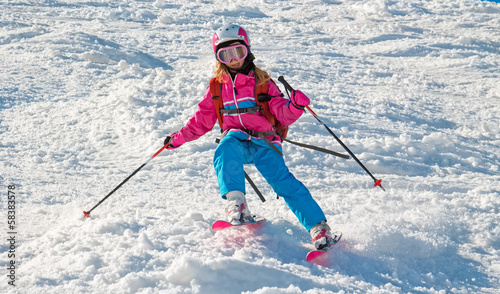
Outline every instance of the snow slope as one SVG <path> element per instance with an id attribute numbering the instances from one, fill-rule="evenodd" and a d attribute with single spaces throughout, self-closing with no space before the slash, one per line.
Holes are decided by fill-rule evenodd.
<path id="1" fill-rule="evenodd" d="M 74 0 L 6 1 L 0 3 L 0 104 L 1 262 L 0 288 L 2 293 L 427 293 L 496 293 L 500 287 L 500 170 L 500 29 L 500 4 L 482 1 L 404 1 L 262 0 L 134 1 Z M 214 59 L 210 44 L 213 31 L 225 22 L 237 22 L 249 30 L 257 65 L 269 71 L 275 79 L 281 75 L 312 98 L 312 107 L 377 178 L 382 178 L 386 192 L 373 187 L 373 181 L 352 159 L 346 160 L 284 144 L 285 158 L 292 172 L 307 185 L 325 212 L 333 229 L 343 231 L 343 240 L 334 251 L 329 268 L 309 264 L 303 259 L 310 248 L 309 236 L 283 202 L 277 198 L 253 166 L 246 169 L 268 199 L 263 204 L 248 187 L 249 209 L 268 220 L 261 232 L 212 232 L 209 224 L 223 216 L 223 205 L 211 163 L 218 129 L 174 151 L 164 151 L 84 220 L 81 212 L 92 207 L 160 148 L 166 135 L 179 129 L 194 113 L 212 75 Z M 289 138 L 343 152 L 341 147 L 309 113 L 291 127 Z M 16 185 L 16 257 L 9 258 L 7 201 L 8 185 Z M 15 260 L 16 287 L 9 286 L 8 265 Z"/>

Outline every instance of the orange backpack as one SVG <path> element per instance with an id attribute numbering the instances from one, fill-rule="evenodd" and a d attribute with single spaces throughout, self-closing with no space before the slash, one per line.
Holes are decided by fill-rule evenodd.
<path id="1" fill-rule="evenodd" d="M 255 91 L 255 100 L 262 113 L 273 127 L 275 131 L 280 137 L 282 141 L 286 138 L 288 131 L 288 126 L 281 124 L 277 118 L 272 114 L 269 108 L 269 101 L 271 98 L 271 96 L 267 94 L 268 90 L 269 81 L 264 82 L 266 83 L 258 84 L 257 77 L 255 80 L 256 84 Z M 213 101 L 216 112 L 219 125 L 223 132 L 223 116 L 220 109 L 223 109 L 223 99 L 221 99 L 222 85 L 217 80 L 217 78 L 213 77 L 210 82 L 210 91 Z"/>

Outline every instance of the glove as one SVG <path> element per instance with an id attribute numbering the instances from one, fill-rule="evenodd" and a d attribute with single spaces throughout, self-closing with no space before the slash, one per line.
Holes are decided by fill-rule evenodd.
<path id="1" fill-rule="evenodd" d="M 300 110 L 304 110 L 305 106 L 309 105 L 310 104 L 310 100 L 305 94 L 298 90 L 293 90 L 291 93 L 291 104 L 296 108 Z"/>
<path id="2" fill-rule="evenodd" d="M 174 146 L 171 142 L 175 135 L 175 133 L 172 134 L 166 137 L 166 139 L 164 141 L 164 146 L 167 145 L 166 149 L 170 149 L 169 150 L 178 148 L 180 146 Z"/>

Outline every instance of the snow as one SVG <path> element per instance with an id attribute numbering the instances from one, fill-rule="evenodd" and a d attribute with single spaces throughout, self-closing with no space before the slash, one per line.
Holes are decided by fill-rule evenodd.
<path id="1" fill-rule="evenodd" d="M 496 293 L 500 287 L 500 79 L 500 5 L 489 1 L 369 1 L 341 0 L 181 1 L 106 1 L 100 0 L 8 1 L 0 2 L 0 180 L 2 189 L 1 293 L 473 293 Z M 180 128 L 191 117 L 212 76 L 214 61 L 210 40 L 215 29 L 225 23 L 235 22 L 248 29 L 257 65 L 270 72 L 275 80 L 281 75 L 312 99 L 312 108 L 378 179 L 382 178 L 386 192 L 373 187 L 373 181 L 355 162 L 285 144 L 285 159 L 293 174 L 305 183 L 324 210 L 333 229 L 343 232 L 343 238 L 333 252 L 329 268 L 308 264 L 304 257 L 311 247 L 308 234 L 253 166 L 246 169 L 268 200 L 263 204 L 248 186 L 250 211 L 268 219 L 260 233 L 232 231 L 212 232 L 210 223 L 223 217 L 224 200 L 220 199 L 212 161 L 218 127 L 203 137 L 176 150 L 165 150 L 84 220 L 83 215 L 160 148 L 165 137 Z M 346 153 L 312 115 L 306 113 L 290 129 L 289 138 Z M 16 185 L 16 257 L 9 258 L 8 185 Z M 8 265 L 15 260 L 15 287 L 8 284 Z"/>

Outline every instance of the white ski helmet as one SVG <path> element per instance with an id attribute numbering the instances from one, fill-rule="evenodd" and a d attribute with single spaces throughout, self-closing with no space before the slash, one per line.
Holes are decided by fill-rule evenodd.
<path id="1" fill-rule="evenodd" d="M 213 36 L 212 42 L 213 48 L 214 53 L 217 53 L 217 46 L 222 43 L 233 40 L 238 41 L 243 41 L 249 48 L 250 44 L 250 40 L 246 32 L 243 28 L 238 25 L 232 24 L 227 24 L 217 29 Z"/>

